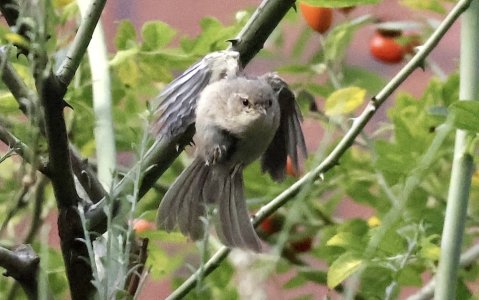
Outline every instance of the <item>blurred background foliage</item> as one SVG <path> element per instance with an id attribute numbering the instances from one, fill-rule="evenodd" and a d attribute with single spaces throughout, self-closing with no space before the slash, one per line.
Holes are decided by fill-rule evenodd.
<path id="1" fill-rule="evenodd" d="M 444 78 L 443 73 L 431 79 L 420 98 L 400 91 L 391 99 L 386 114 L 370 124 L 340 161 L 339 165 L 324 175 L 323 180 L 312 183 L 258 228 L 265 245 L 265 254 L 255 256 L 236 252 L 214 272 L 200 282 L 189 298 L 235 299 L 248 296 L 240 284 L 254 274 L 256 281 L 250 295 L 258 294 L 271 277 L 293 274 L 279 289 L 297 289 L 310 284 L 325 286 L 324 295 L 337 296 L 349 288 L 360 299 L 396 299 L 406 287 L 420 287 L 436 269 L 453 151 L 453 134 L 449 134 L 434 151 L 429 151 L 439 129 L 446 122 L 449 106 L 458 100 L 458 75 L 453 73 Z M 344 57 L 358 29 L 378 22 L 373 15 L 350 16 L 348 12 L 321 35 L 305 25 L 291 41 L 290 27 L 298 27 L 302 13 L 291 10 L 260 53 L 257 59 L 280 62 L 275 71 L 286 78 L 296 93 L 304 115 L 309 154 L 301 170 L 288 169 L 288 178 L 279 184 L 262 174 L 257 163 L 249 167 L 244 175 L 249 206 L 253 212 L 287 188 L 300 176 L 318 164 L 331 150 L 369 99 L 388 81 L 374 71 L 347 64 Z M 156 107 L 155 96 L 174 77 L 207 53 L 228 47 L 225 41 L 235 36 L 245 24 L 252 11 L 247 10 L 236 13 L 236 23 L 223 24 L 213 17 L 205 17 L 200 23 L 201 33 L 194 37 L 182 35 L 162 21 L 148 21 L 138 31 L 131 21 L 125 20 L 118 26 L 110 59 L 115 131 L 120 174 L 133 165 L 145 127 L 144 121 Z M 65 297 L 67 286 L 57 240 L 52 237 L 56 225 L 51 216 L 55 206 L 52 190 L 43 178 L 17 156 L 8 156 L 8 147 L 2 147 L 0 163 L 0 245 L 11 246 L 25 242 L 29 231 L 35 231 L 29 241 L 42 256 L 42 273 L 56 297 Z M 136 236 L 151 239 L 147 263 L 151 281 L 170 279 L 174 288 L 203 263 L 202 243 L 192 244 L 178 233 L 168 234 L 150 228 L 143 230 L 136 228 Z M 87 59 L 85 58 L 64 99 L 74 108 L 65 110 L 71 143 L 93 163 L 96 144 L 93 137 L 92 83 Z M 35 120 L 24 118 L 10 92 L 0 83 L 0 122 L 34 150 L 39 160 L 45 153 L 45 141 L 35 128 Z M 72 30 L 80 20 L 75 1 L 54 1 L 48 21 L 52 30 L 48 51 L 54 61 L 60 61 L 73 37 Z M 153 222 L 159 202 L 168 186 L 190 161 L 189 148 L 169 169 L 136 207 L 135 218 Z M 477 171 L 473 179 L 465 242 L 465 248 L 477 241 L 479 178 Z M 441 19 L 453 1 L 401 1 L 402 5 L 421 12 L 426 10 L 433 20 Z M 476 263 L 461 271 L 457 299 L 467 299 L 472 296 L 471 282 L 477 282 L 478 268 Z M 10 47 L 10 55 L 16 69 L 29 86 L 34 87 L 28 60 Z M 413 34 L 420 41 L 431 32 L 435 24 L 425 17 L 406 21 L 415 23 Z M 0 299 L 12 294 L 13 280 L 0 276 Z M 362 217 L 345 217 L 338 213 L 340 205 L 362 210 Z M 2 26 L 0 32 L 3 44 L 13 43 L 9 28 Z M 370 257 L 371 241 L 380 230 L 385 230 Z M 37 218 L 43 226 L 30 229 L 35 210 L 39 210 Z M 306 291 L 299 299 L 317 299 L 317 293 Z M 248 258 L 248 269 L 236 260 L 242 255 Z M 357 288 L 342 284 L 348 278 L 359 283 Z M 212 236 L 210 254 L 219 244 Z M 394 30 L 404 33 L 403 24 L 396 24 Z M 397 217 L 387 223 L 392 211 Z M 304 1 L 321 5 L 325 1 Z M 416 181 L 409 191 L 411 178 Z M 427 61 L 426 69 L 434 62 Z M 361 277 L 354 276 L 360 269 Z"/>

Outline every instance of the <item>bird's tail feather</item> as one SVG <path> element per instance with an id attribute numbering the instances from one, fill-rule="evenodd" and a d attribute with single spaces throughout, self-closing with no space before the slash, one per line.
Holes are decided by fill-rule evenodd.
<path id="1" fill-rule="evenodd" d="M 243 180 L 242 171 L 239 167 L 232 172 L 218 172 L 205 164 L 202 159 L 196 158 L 180 175 L 166 193 L 160 205 L 157 217 L 157 225 L 168 232 L 173 230 L 177 224 L 181 232 L 194 240 L 202 239 L 205 226 L 201 219 L 206 213 L 206 204 L 217 203 L 219 220 L 216 224 L 216 230 L 221 241 L 227 246 L 253 250 L 257 252 L 261 251 L 261 243 L 251 223 L 243 193 Z"/>
<path id="2" fill-rule="evenodd" d="M 166 193 L 159 207 L 159 211 L 157 217 L 157 223 L 158 227 L 169 232 L 173 230 L 177 224 L 181 232 L 194 240 L 198 240 L 204 236 L 204 224 L 201 219 L 206 213 L 206 204 L 200 192 L 202 190 L 210 170 L 201 159 L 195 159 L 180 175 Z"/>
<path id="3" fill-rule="evenodd" d="M 228 246 L 252 250 L 256 252 L 261 251 L 261 243 L 251 223 L 243 193 L 243 181 L 242 170 L 234 171 L 230 174 L 223 177 L 224 181 L 220 190 L 218 201 L 219 224 L 216 225 L 216 230 L 223 243 Z"/>

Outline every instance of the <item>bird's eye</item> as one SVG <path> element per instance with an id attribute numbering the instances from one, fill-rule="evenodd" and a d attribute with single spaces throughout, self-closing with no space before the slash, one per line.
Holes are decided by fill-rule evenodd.
<path id="1" fill-rule="evenodd" d="M 268 102 L 268 106 L 271 107 L 272 105 L 272 100 L 269 100 Z"/>
<path id="2" fill-rule="evenodd" d="M 243 98 L 242 101 L 242 102 L 244 106 L 248 106 L 249 104 L 249 103 L 248 99 Z"/>

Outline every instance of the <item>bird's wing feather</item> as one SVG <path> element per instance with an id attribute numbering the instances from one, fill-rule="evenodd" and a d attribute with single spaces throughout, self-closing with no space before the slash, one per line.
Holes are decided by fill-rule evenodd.
<path id="1" fill-rule="evenodd" d="M 234 76 L 240 72 L 239 54 L 234 51 L 220 51 L 211 53 L 198 62 L 193 65 L 173 81 L 162 91 L 158 97 L 159 105 L 155 112 L 155 120 L 151 128 L 152 133 L 158 138 L 171 138 L 183 134 L 195 121 L 195 113 L 197 102 L 201 92 L 209 83 L 220 80 L 226 77 Z"/>
<path id="2" fill-rule="evenodd" d="M 278 100 L 280 107 L 281 114 L 279 127 L 271 143 L 261 158 L 262 171 L 270 173 L 273 179 L 279 181 L 284 179 L 287 156 L 290 156 L 293 166 L 297 171 L 299 168 L 299 151 L 305 158 L 307 154 L 305 142 L 301 126 L 302 116 L 299 107 L 296 102 L 294 94 L 280 77 L 273 73 L 269 73 L 261 77 L 269 82 L 278 96 Z"/>

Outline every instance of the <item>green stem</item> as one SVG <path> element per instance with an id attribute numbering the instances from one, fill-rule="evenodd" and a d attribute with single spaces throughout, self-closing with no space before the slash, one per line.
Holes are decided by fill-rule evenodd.
<path id="1" fill-rule="evenodd" d="M 457 129 L 455 142 L 454 157 L 450 182 L 444 227 L 442 236 L 441 247 L 441 254 L 437 277 L 437 283 L 435 291 L 435 299 L 454 299 L 456 295 L 457 275 L 465 225 L 470 188 L 473 169 L 473 158 L 468 149 L 468 144 L 469 134 L 465 131 Z M 461 38 L 460 85 L 460 100 L 476 100 L 478 95 L 479 69 L 479 1 L 473 1 L 468 9 L 464 14 L 462 19 Z"/>
<path id="2" fill-rule="evenodd" d="M 112 107 L 111 84 L 108 61 L 108 56 L 102 26 L 99 20 L 93 34 L 88 49 L 88 55 L 92 77 L 93 99 L 93 106 L 95 117 L 95 125 L 94 132 L 96 145 L 96 154 L 98 165 L 98 178 L 105 189 L 111 188 L 113 180 L 113 174 L 116 168 L 116 151 L 113 126 L 112 113 Z M 88 1 L 78 1 L 78 3 L 82 17 L 85 19 L 88 11 Z"/>

